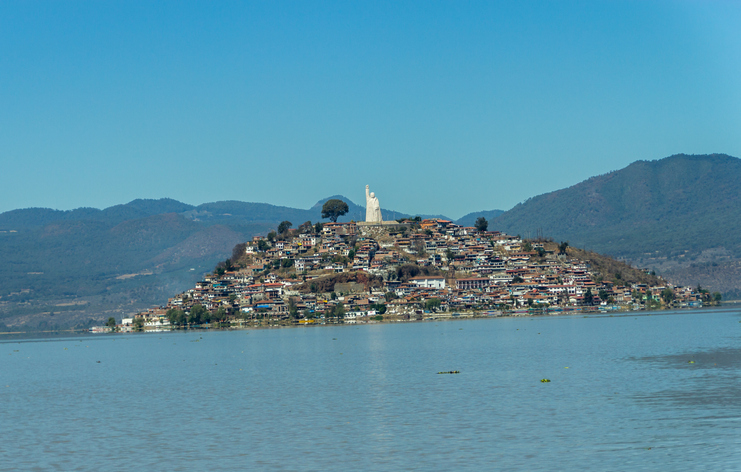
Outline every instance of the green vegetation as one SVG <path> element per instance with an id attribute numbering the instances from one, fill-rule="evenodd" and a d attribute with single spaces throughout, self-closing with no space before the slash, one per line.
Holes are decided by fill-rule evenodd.
<path id="1" fill-rule="evenodd" d="M 177 309 L 169 309 L 166 313 L 166 317 L 173 326 L 182 326 L 186 325 L 187 321 L 187 317 L 183 310 Z"/>
<path id="2" fill-rule="evenodd" d="M 588 288 L 585 294 L 584 295 L 584 304 L 590 306 L 594 305 L 594 297 L 591 288 Z"/>
<path id="3" fill-rule="evenodd" d="M 483 232 L 487 231 L 488 227 L 488 221 L 482 216 L 477 218 L 475 223 L 475 227 L 477 231 Z"/>
<path id="4" fill-rule="evenodd" d="M 375 304 L 370 304 L 370 308 L 371 310 L 375 310 L 378 314 L 383 315 L 386 311 L 387 309 L 386 304 L 380 303 L 373 303 Z"/>
<path id="5" fill-rule="evenodd" d="M 441 304 L 441 300 L 437 298 L 431 298 L 427 300 L 426 299 L 424 306 L 426 310 L 434 312 L 438 310 L 440 308 Z"/>
<path id="6" fill-rule="evenodd" d="M 279 235 L 284 236 L 287 232 L 292 226 L 292 222 L 285 220 L 278 225 L 277 231 Z"/>
<path id="7" fill-rule="evenodd" d="M 190 310 L 187 316 L 187 323 L 190 325 L 197 325 L 209 323 L 211 320 L 211 313 L 207 310 L 200 304 L 195 304 Z"/>
<path id="8" fill-rule="evenodd" d="M 349 209 L 348 205 L 344 201 L 337 199 L 332 199 L 327 201 L 326 201 L 322 207 L 322 218 L 329 218 L 332 222 L 336 222 L 339 217 L 347 213 Z"/>

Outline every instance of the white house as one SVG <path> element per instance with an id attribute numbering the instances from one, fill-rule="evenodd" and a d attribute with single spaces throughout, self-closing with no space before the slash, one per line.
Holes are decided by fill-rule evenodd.
<path id="1" fill-rule="evenodd" d="M 441 289 L 445 289 L 445 278 L 441 276 L 417 276 L 410 279 L 409 282 L 419 288 Z"/>

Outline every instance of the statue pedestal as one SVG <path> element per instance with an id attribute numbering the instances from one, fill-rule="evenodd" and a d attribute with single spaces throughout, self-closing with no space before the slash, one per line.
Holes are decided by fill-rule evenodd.
<path id="1" fill-rule="evenodd" d="M 359 226 L 375 226 L 384 227 L 403 226 L 407 226 L 411 223 L 400 223 L 396 221 L 383 221 L 381 222 L 357 222 L 356 225 Z"/>

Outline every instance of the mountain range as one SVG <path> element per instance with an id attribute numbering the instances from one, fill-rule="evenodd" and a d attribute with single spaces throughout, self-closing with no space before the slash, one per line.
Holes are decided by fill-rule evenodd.
<path id="1" fill-rule="evenodd" d="M 321 200 L 307 209 L 234 201 L 213 202 L 195 206 L 169 199 L 138 200 L 104 209 L 84 208 L 68 211 L 37 208 L 14 210 L 0 215 L 0 327 L 37 329 L 85 326 L 165 302 L 168 297 L 189 287 L 218 262 L 230 256 L 234 245 L 274 229 L 285 219 L 297 226 L 306 221 L 320 222 L 322 203 L 336 197 L 348 203 L 349 211 L 339 221 L 364 220 L 365 208 L 342 196 L 335 195 Z M 721 154 L 704 155 L 677 155 L 654 161 L 638 161 L 620 170 L 591 178 L 568 188 L 533 197 L 507 211 L 493 210 L 469 213 L 455 222 L 470 227 L 481 215 L 489 221 L 489 229 L 535 238 L 540 235 L 613 256 L 655 271 L 680 285 L 700 285 L 723 292 L 726 297 L 741 297 L 741 200 L 741 159 Z M 383 208 L 385 220 L 413 216 Z"/>
<path id="2" fill-rule="evenodd" d="M 546 235 L 560 241 L 569 241 L 572 246 L 583 247 L 620 258 L 655 271 L 682 285 L 705 285 L 732 297 L 741 297 L 741 160 L 724 154 L 698 155 L 679 154 L 655 161 L 637 161 L 623 169 L 594 177 L 568 188 L 533 197 L 493 219 L 490 228 L 525 236 Z"/>
<path id="3" fill-rule="evenodd" d="M 349 211 L 338 221 L 365 220 L 365 209 L 343 196 L 335 195 L 321 200 L 307 210 L 260 203 L 222 201 L 193 206 L 172 199 L 138 200 L 104 209 L 83 208 L 67 211 L 39 208 L 13 210 L 0 214 L 0 307 L 0 329 L 24 327 L 36 329 L 94 325 L 111 315 L 120 320 L 121 315 L 165 302 L 168 297 L 191 286 L 218 262 L 230 256 L 236 244 L 275 229 L 280 222 L 286 220 L 297 226 L 307 221 L 321 221 L 321 207 L 326 200 L 337 197 L 348 203 Z M 382 213 L 389 219 L 413 216 L 385 208 Z"/>

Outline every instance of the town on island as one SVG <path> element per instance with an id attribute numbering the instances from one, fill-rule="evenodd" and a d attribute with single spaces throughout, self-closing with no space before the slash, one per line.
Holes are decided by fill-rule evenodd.
<path id="1" fill-rule="evenodd" d="M 395 322 L 482 316 L 548 315 L 578 312 L 607 312 L 703 306 L 720 303 L 720 295 L 701 288 L 675 286 L 646 270 L 638 269 L 620 261 L 545 238 L 529 239 L 488 230 L 488 221 L 480 216 L 473 227 L 464 227 L 439 218 L 408 218 L 384 222 L 378 198 L 366 187 L 366 221 L 341 223 L 336 220 L 348 212 L 348 204 L 339 199 L 325 201 L 321 215 L 328 223 L 303 222 L 295 229 L 290 221 L 283 221 L 276 230 L 235 247 L 232 256 L 191 288 L 169 300 L 166 306 L 148 309 L 118 323 L 112 317 L 105 326 L 90 328 L 94 332 L 158 331 L 181 328 L 238 328 L 322 324 Z"/>

